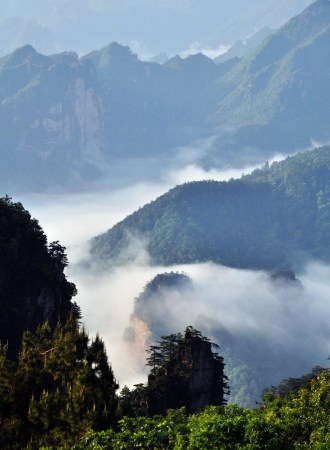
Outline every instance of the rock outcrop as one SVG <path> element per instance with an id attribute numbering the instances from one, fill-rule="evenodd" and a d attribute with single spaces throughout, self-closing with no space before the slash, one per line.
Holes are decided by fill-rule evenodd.
<path id="1" fill-rule="evenodd" d="M 199 332 L 191 327 L 187 327 L 184 336 L 178 335 L 173 335 L 163 338 L 160 347 L 160 354 L 155 346 L 150 349 L 149 365 L 153 365 L 154 357 L 163 359 L 160 365 L 155 364 L 148 378 L 148 400 L 149 414 L 163 414 L 169 409 L 185 406 L 190 413 L 210 405 L 220 405 L 226 403 L 225 396 L 228 392 L 227 379 L 224 373 L 224 365 L 223 358 L 216 353 L 212 351 L 213 344 Z"/>

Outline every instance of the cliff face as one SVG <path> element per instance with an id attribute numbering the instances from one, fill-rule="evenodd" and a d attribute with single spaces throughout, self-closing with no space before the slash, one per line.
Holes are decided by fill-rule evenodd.
<path id="1" fill-rule="evenodd" d="M 20 203 L 14 203 L 8 198 L 0 199 L 0 249 L 2 257 L 0 263 L 0 340 L 3 345 L 8 342 L 8 352 L 10 357 L 14 358 L 19 349 L 23 332 L 27 329 L 33 331 L 42 323 L 47 320 L 52 327 L 65 320 L 70 312 L 75 313 L 77 307 L 70 301 L 76 292 L 74 284 L 67 281 L 63 271 L 67 263 L 64 248 L 57 244 L 48 246 L 46 237 L 38 224 L 23 207 Z"/>
<path id="2" fill-rule="evenodd" d="M 31 46 L 25 46 L 7 57 L 0 59 L 0 130 L 2 137 L 0 148 L 2 156 L 2 165 L 3 177 L 6 182 L 6 165 L 10 167 L 11 179 L 8 183 L 10 192 L 24 190 L 31 185 L 31 178 L 38 188 L 61 184 L 79 185 L 85 178 L 85 172 L 90 177 L 95 176 L 104 165 L 104 140 L 103 119 L 104 107 L 94 69 L 88 62 L 82 63 L 74 53 L 68 53 L 50 56 L 39 55 Z M 23 173 L 19 173 L 24 166 Z"/>
<path id="3" fill-rule="evenodd" d="M 219 380 L 218 378 L 221 374 L 221 365 L 220 361 L 216 360 L 211 350 L 211 344 L 208 342 L 194 340 L 191 344 L 184 347 L 184 354 L 182 359 L 187 361 L 188 374 L 189 394 L 190 403 L 189 408 L 192 411 L 199 409 L 211 404 L 221 404 L 223 399 L 223 391 L 217 393 L 217 389 Z"/>
<path id="4" fill-rule="evenodd" d="M 58 152 L 68 162 L 88 160 L 95 163 L 100 160 L 102 141 L 102 135 L 101 102 L 95 89 L 89 84 L 83 71 L 71 68 L 68 78 L 56 93 L 56 97 L 46 99 L 44 108 L 33 110 L 30 121 L 19 137 L 18 150 L 34 153 L 45 159 L 58 156 Z M 54 66 L 49 71 L 47 78 L 41 76 L 39 83 L 46 86 L 39 86 L 35 90 L 49 89 L 49 77 L 54 78 L 51 85 L 56 86 L 56 77 L 60 76 L 60 68 Z"/>
<path id="5" fill-rule="evenodd" d="M 212 344 L 192 328 L 188 327 L 182 340 L 179 340 L 177 349 L 166 363 L 157 369 L 152 371 L 148 378 L 149 398 L 148 405 L 150 414 L 163 414 L 170 408 L 177 408 L 185 406 L 188 411 L 192 412 L 210 405 L 220 405 L 225 403 L 224 397 L 227 392 L 227 386 L 223 360 L 220 356 L 212 351 Z"/>

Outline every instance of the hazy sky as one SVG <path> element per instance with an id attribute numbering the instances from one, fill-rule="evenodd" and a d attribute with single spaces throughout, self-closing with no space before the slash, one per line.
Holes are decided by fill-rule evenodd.
<path id="1" fill-rule="evenodd" d="M 113 41 L 128 45 L 143 58 L 165 51 L 170 55 L 188 51 L 208 50 L 214 53 L 221 51 L 239 38 L 245 38 L 266 26 L 278 27 L 294 15 L 301 12 L 312 0 L 129 0 L 29 0 L 1 0 L 0 49 L 3 53 L 28 42 L 42 52 L 73 50 L 83 53 L 102 47 Z M 15 17 L 10 23 L 5 20 Z"/>

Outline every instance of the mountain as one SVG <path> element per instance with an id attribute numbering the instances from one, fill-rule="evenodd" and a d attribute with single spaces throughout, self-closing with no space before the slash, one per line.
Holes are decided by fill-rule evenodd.
<path id="1" fill-rule="evenodd" d="M 214 58 L 214 62 L 218 64 L 233 58 L 242 58 L 248 56 L 257 49 L 268 36 L 275 32 L 275 31 L 268 27 L 264 27 L 256 33 L 244 40 L 239 40 L 234 43 L 226 52 Z"/>
<path id="2" fill-rule="evenodd" d="M 134 301 L 134 310 L 130 317 L 130 326 L 125 329 L 124 340 L 134 347 L 138 339 L 139 333 L 138 326 L 141 321 L 146 324 L 150 333 L 149 339 L 154 342 L 169 331 L 167 326 L 163 320 L 163 316 L 171 317 L 171 308 L 166 306 L 166 299 L 169 294 L 182 293 L 188 291 L 192 281 L 187 275 L 175 272 L 157 274 L 147 285 Z M 157 314 L 161 311 L 160 315 Z"/>
<path id="3" fill-rule="evenodd" d="M 0 60 L 0 100 L 1 134 L 2 138 L 0 142 L 2 190 L 43 190 L 63 183 L 67 186 L 81 184 L 81 180 L 88 171 L 88 178 L 93 177 L 102 158 L 100 154 L 100 101 L 92 82 L 92 68 L 79 62 L 76 54 L 68 53 L 47 57 L 39 54 L 30 46 L 25 46 Z"/>
<path id="4" fill-rule="evenodd" d="M 70 51 L 45 57 L 28 45 L 0 59 L 0 160 L 1 188 L 3 192 L 79 191 L 101 181 L 111 184 L 122 183 L 125 177 L 136 180 L 159 176 L 164 171 L 194 163 L 205 167 L 242 166 L 260 163 L 280 152 L 287 154 L 310 147 L 313 142 L 327 142 L 330 138 L 328 123 L 328 77 L 330 37 L 329 33 L 330 1 L 318 0 L 264 41 L 251 55 L 240 58 L 232 58 L 218 65 L 201 53 L 184 58 L 176 56 L 161 64 L 141 61 L 128 47 L 114 42 L 103 48 L 80 57 Z"/>
<path id="5" fill-rule="evenodd" d="M 269 164 L 240 179 L 227 182 L 208 181 L 187 183 L 176 187 L 132 214 L 105 233 L 92 239 L 91 256 L 106 266 L 121 263 L 137 256 L 136 240 L 141 240 L 149 253 L 153 263 L 165 265 L 211 261 L 233 267 L 263 269 L 270 270 L 285 266 L 299 267 L 306 259 L 317 258 L 329 261 L 329 238 L 330 146 L 298 154 L 283 161 Z"/>
<path id="6" fill-rule="evenodd" d="M 204 82 L 218 77 L 225 70 L 201 54 L 184 59 L 177 57 L 162 65 L 142 62 L 126 47 L 113 43 L 105 48 L 80 58 L 75 53 L 66 53 L 49 56 L 42 56 L 30 46 L 23 47 L 0 60 L 0 75 L 1 159 L 2 191 L 13 192 L 82 189 L 106 174 L 117 174 L 116 164 L 129 158 L 170 158 L 172 148 L 203 136 L 203 124 L 210 96 Z"/>
<path id="7" fill-rule="evenodd" d="M 296 151 L 311 144 L 313 140 L 324 142 L 330 139 L 324 124 L 328 123 L 327 106 L 329 101 L 328 92 L 329 49 L 330 41 L 330 2 L 326 0 L 318 0 L 299 15 L 292 19 L 278 31 L 269 37 L 256 52 L 236 65 L 221 81 L 227 85 L 228 92 L 218 104 L 218 122 L 239 130 L 233 133 L 236 141 L 243 145 L 257 147 L 275 151 Z"/>
<path id="8" fill-rule="evenodd" d="M 63 272 L 67 262 L 64 248 L 57 241 L 48 245 L 46 236 L 38 223 L 21 204 L 12 202 L 10 198 L 0 198 L 0 248 L 2 257 L 0 264 L 0 342 L 4 345 L 8 344 L 8 353 L 11 358 L 15 357 L 21 345 L 23 332 L 27 330 L 34 332 L 38 326 L 47 321 L 53 329 L 59 322 L 65 322 L 70 313 L 79 314 L 77 306 L 71 301 L 76 292 L 75 285 L 67 280 Z"/>

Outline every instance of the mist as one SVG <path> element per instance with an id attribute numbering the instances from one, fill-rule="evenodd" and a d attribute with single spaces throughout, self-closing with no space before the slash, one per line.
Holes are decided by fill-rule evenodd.
<path id="1" fill-rule="evenodd" d="M 327 358 L 330 352 L 330 325 L 328 319 L 330 311 L 329 292 L 330 267 L 312 261 L 299 276 L 299 282 L 289 282 L 281 280 L 274 280 L 265 272 L 233 269 L 210 263 L 174 266 L 170 267 L 150 266 L 147 257 L 102 273 L 92 268 L 86 270 L 78 265 L 72 265 L 68 273 L 71 280 L 77 284 L 79 293 L 77 300 L 82 309 L 84 321 L 92 336 L 98 331 L 105 341 L 109 357 L 121 387 L 146 381 L 145 349 L 162 335 L 181 332 L 190 324 L 221 346 L 219 351 L 231 372 L 237 366 L 247 380 L 245 397 L 251 397 L 251 405 L 258 400 L 262 389 L 279 383 L 284 378 L 301 376 L 316 366 L 327 366 Z M 171 289 L 163 292 L 161 298 L 153 297 L 147 313 L 148 322 L 141 320 L 134 315 L 134 300 L 157 274 L 172 271 L 187 274 L 192 280 L 192 285 L 185 290 Z M 236 380 L 230 380 L 233 398 L 236 402 L 239 389 Z M 161 331 L 159 335 L 152 335 L 152 324 L 156 324 Z M 134 330 L 134 337 L 132 341 L 125 338 L 128 329 Z"/>
<path id="2" fill-rule="evenodd" d="M 330 350 L 330 326 L 327 319 L 330 312 L 329 291 L 330 267 L 311 261 L 297 276 L 301 282 L 291 283 L 272 279 L 266 272 L 232 269 L 209 263 L 167 267 L 151 266 L 145 243 L 135 239 L 132 244 L 137 257 L 134 262 L 103 271 L 92 263 L 81 264 L 88 259 L 89 242 L 90 238 L 106 230 L 141 206 L 153 200 L 175 185 L 187 181 L 207 179 L 227 180 L 251 171 L 254 167 L 246 167 L 207 171 L 195 164 L 184 165 L 180 170 L 167 172 L 157 181 L 131 184 L 124 187 L 70 195 L 31 195 L 13 200 L 21 202 L 39 222 L 48 237 L 48 241 L 57 240 L 66 246 L 70 264 L 66 272 L 68 279 L 77 284 L 78 294 L 75 299 L 82 309 L 83 323 L 92 338 L 98 332 L 105 342 L 109 358 L 121 387 L 146 381 L 145 348 L 158 336 L 153 336 L 150 327 L 153 321 L 160 321 L 167 334 L 181 332 L 190 324 L 220 345 L 220 352 L 225 358 L 231 358 L 227 365 L 229 369 L 257 353 L 264 362 L 270 361 L 271 372 L 265 375 L 265 368 L 261 366 L 254 371 L 261 370 L 267 385 L 277 383 L 285 377 L 302 375 L 316 365 L 324 366 Z M 143 323 L 134 319 L 134 300 L 157 274 L 171 271 L 186 273 L 192 280 L 192 287 L 184 291 L 171 290 L 165 293 L 160 302 L 155 298 L 155 306 L 149 314 L 150 323 Z M 127 328 L 134 326 L 137 338 L 133 346 L 124 338 Z M 243 376 L 251 378 L 258 387 L 258 375 L 249 373 L 250 368 L 246 368 Z M 252 389 L 255 401 L 257 388 Z"/>

